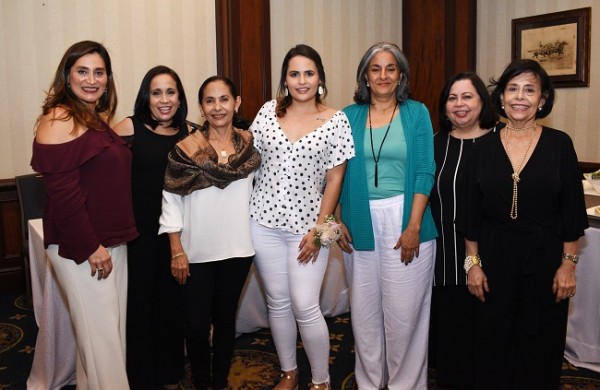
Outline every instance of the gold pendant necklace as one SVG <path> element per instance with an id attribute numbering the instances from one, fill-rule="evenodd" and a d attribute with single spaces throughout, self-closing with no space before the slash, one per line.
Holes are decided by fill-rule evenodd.
<path id="1" fill-rule="evenodd" d="M 524 162 L 528 154 L 534 138 L 536 129 L 534 126 L 533 129 L 532 134 L 529 140 L 527 148 L 525 152 L 517 169 L 515 169 L 510 152 L 508 146 L 509 142 L 508 137 L 508 129 L 505 130 L 504 136 L 505 146 L 506 152 L 513 170 L 511 177 L 513 181 L 513 195 L 510 214 L 510 218 L 514 220 L 518 218 L 518 184 L 520 181 L 520 173 L 522 169 Z"/>
<path id="2" fill-rule="evenodd" d="M 225 159 L 227 159 L 230 154 L 231 153 L 228 153 L 226 149 L 227 145 L 227 141 L 224 146 L 222 142 L 222 141 L 215 139 L 217 138 L 212 138 L 212 144 L 213 148 L 220 158 Z M 221 150 L 217 152 L 218 148 L 219 149 Z"/>

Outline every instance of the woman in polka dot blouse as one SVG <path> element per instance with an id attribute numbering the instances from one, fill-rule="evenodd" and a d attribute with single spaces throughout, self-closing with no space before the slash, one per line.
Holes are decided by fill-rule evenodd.
<path id="1" fill-rule="evenodd" d="M 296 352 L 297 323 L 311 367 L 312 381 L 311 389 L 329 389 L 329 333 L 319 305 L 319 298 L 328 258 L 328 249 L 317 244 L 314 227 L 325 222 L 327 216 L 334 213 L 338 201 L 347 161 L 355 155 L 351 131 L 346 115 L 324 105 L 323 100 L 326 94 L 325 75 L 320 56 L 313 48 L 301 44 L 290 49 L 283 61 L 277 99 L 264 104 L 251 126 L 256 146 L 262 157 L 262 163 L 256 174 L 256 181 L 250 204 L 252 238 L 256 253 L 255 263 L 265 288 L 269 312 L 269 320 L 282 371 L 281 379 L 275 390 L 298 389 Z"/>

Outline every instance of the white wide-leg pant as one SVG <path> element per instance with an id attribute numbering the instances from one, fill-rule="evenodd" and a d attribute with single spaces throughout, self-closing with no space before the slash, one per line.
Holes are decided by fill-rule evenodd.
<path id="1" fill-rule="evenodd" d="M 76 374 L 78 390 L 129 390 L 125 361 L 125 335 L 127 291 L 127 245 L 123 245 L 107 248 L 112 258 L 113 270 L 107 279 L 99 280 L 91 275 L 91 269 L 88 261 L 78 265 L 72 260 L 58 256 L 58 245 L 50 245 L 46 252 L 52 264 L 62 291 L 65 295 L 76 335 L 77 353 L 77 369 Z"/>
<path id="2" fill-rule="evenodd" d="M 380 389 L 387 385 L 389 390 L 406 390 L 427 389 L 427 358 L 431 295 L 435 246 L 433 240 L 420 244 L 419 256 L 406 266 L 400 259 L 400 250 L 393 250 L 402 231 L 402 219 L 404 195 L 369 202 L 375 238 L 375 251 L 355 251 L 350 254 L 344 253 L 346 272 L 351 289 L 351 318 L 356 350 L 355 376 L 359 390 Z"/>
<path id="3" fill-rule="evenodd" d="M 301 264 L 297 260 L 300 242 L 303 236 L 265 227 L 252 220 L 251 227 L 252 239 L 256 254 L 254 262 L 265 288 L 269 313 L 269 323 L 280 362 L 282 371 L 290 371 L 297 368 L 296 352 L 297 346 L 297 323 L 304 347 L 310 363 L 313 383 L 329 382 L 329 331 L 321 310 L 319 301 L 321 288 L 327 266 L 329 250 L 322 247 L 315 263 Z"/>

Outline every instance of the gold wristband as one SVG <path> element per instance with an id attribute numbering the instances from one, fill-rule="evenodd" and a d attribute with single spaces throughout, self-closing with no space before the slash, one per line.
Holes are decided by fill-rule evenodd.
<path id="1" fill-rule="evenodd" d="M 470 256 L 466 256 L 464 264 L 465 273 L 468 274 L 468 273 L 472 266 L 477 265 L 481 266 L 482 268 L 482 264 L 481 259 L 479 255 L 468 255 Z"/>
<path id="2" fill-rule="evenodd" d="M 172 255 L 171 260 L 173 260 L 177 258 L 185 255 L 185 252 L 181 252 L 179 253 L 178 253 L 174 255 Z"/>

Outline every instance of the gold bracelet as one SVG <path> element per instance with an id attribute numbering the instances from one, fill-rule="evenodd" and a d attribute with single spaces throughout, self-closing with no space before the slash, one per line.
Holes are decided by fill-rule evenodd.
<path id="1" fill-rule="evenodd" d="M 176 259 L 177 258 L 185 255 L 185 252 L 181 252 L 179 253 L 178 253 L 172 256 L 171 259 L 172 260 Z"/>
<path id="2" fill-rule="evenodd" d="M 481 259 L 479 255 L 469 255 L 465 257 L 464 268 L 465 272 L 467 275 L 471 267 L 475 265 L 480 265 L 478 266 L 482 267 L 482 264 Z"/>

